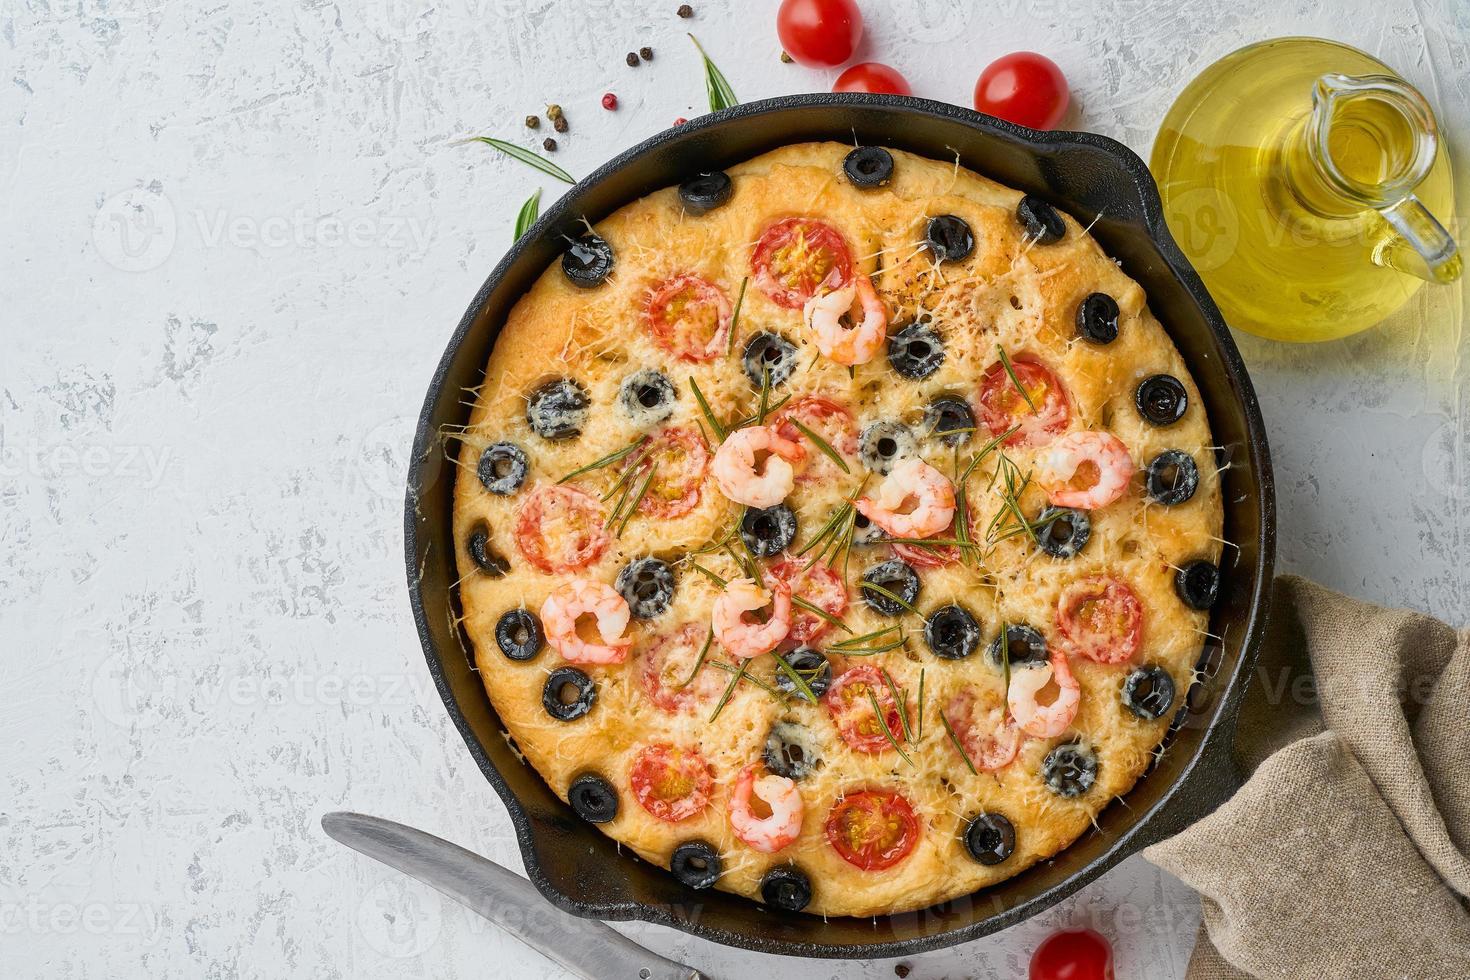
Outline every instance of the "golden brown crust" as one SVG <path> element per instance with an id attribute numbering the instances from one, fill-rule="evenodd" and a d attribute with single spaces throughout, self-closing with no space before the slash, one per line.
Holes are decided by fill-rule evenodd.
<path id="1" fill-rule="evenodd" d="M 601 829 L 661 867 L 679 842 L 699 838 L 719 847 L 725 868 L 718 887 L 757 898 L 760 876 L 773 865 L 795 862 L 814 882 L 810 913 L 867 916 L 922 907 L 994 884 L 1070 845 L 1112 798 L 1126 791 L 1144 771 L 1169 721 L 1144 722 L 1121 708 L 1118 691 L 1129 668 L 1071 659 L 1082 693 L 1081 709 L 1066 736 L 1026 740 L 1014 762 L 995 773 L 970 774 L 945 736 L 935 710 L 964 682 L 1001 693 L 1002 677 L 981 652 L 962 661 L 938 660 L 923 646 L 920 623 L 908 622 L 909 648 L 859 662 L 879 661 L 913 697 L 925 668 L 924 736 L 906 748 L 912 768 L 895 753 L 857 754 L 840 741 L 823 706 L 778 702 L 755 685 L 743 684 L 711 725 L 709 704 L 673 714 L 651 704 L 639 681 L 640 656 L 654 639 L 690 622 L 707 625 L 717 587 L 691 570 L 681 571 L 674 607 L 649 625 L 634 620 L 634 653 L 624 665 L 585 668 L 598 681 L 598 703 L 587 716 L 571 723 L 554 720 L 541 707 L 542 682 L 562 661 L 550 648 L 523 664 L 502 657 L 493 638 L 496 619 L 511 606 L 538 611 L 549 592 L 572 575 L 541 574 L 518 556 L 513 517 L 526 493 L 628 443 L 637 434 L 615 403 L 623 376 L 643 366 L 664 369 L 680 389 L 674 422 L 693 427 L 702 417 L 688 387 L 694 377 L 722 418 L 747 410 L 753 398 L 736 356 L 698 365 L 672 360 L 652 342 L 641 311 L 651 286 L 679 273 L 695 272 L 734 297 L 749 272 L 752 246 L 770 222 L 791 215 L 814 216 L 839 228 L 887 304 L 891 329 L 926 310 L 946 340 L 947 358 L 938 372 L 920 383 L 899 378 L 882 357 L 849 373 L 803 346 L 799 369 L 783 391 L 841 397 L 860 425 L 877 418 L 917 422 L 927 401 L 944 392 L 975 402 L 977 380 L 1001 347 L 1048 361 L 1071 393 L 1072 429 L 1104 429 L 1121 438 L 1140 467 L 1164 448 L 1188 451 L 1200 466 L 1200 488 L 1191 501 L 1171 508 L 1145 502 L 1138 476 L 1123 499 L 1093 514 L 1092 540 L 1079 556 L 1063 561 L 1039 553 L 1021 535 L 995 545 L 984 575 L 960 565 L 922 570 L 921 612 L 959 599 L 977 615 L 989 643 L 1002 622 L 1029 623 L 1054 638 L 1057 597 L 1074 580 L 1104 572 L 1128 581 L 1145 608 L 1142 645 L 1131 661 L 1167 667 L 1183 700 L 1207 621 L 1174 595 L 1174 568 L 1196 557 L 1218 562 L 1222 519 L 1218 474 L 1200 396 L 1168 336 L 1146 307 L 1144 294 L 1070 217 L 1061 243 L 1028 247 L 1013 213 L 1021 194 L 957 166 L 896 151 L 894 180 L 876 192 L 854 189 L 840 174 L 847 146 L 809 143 L 774 151 L 730 169 L 735 195 L 727 205 L 702 217 L 685 214 L 672 188 L 635 201 L 596 226 L 618 256 L 614 277 L 596 290 L 576 290 L 553 265 L 513 309 L 492 354 L 460 451 L 454 520 L 465 622 L 488 693 L 515 743 L 559 795 L 582 771 L 602 772 L 621 792 L 619 815 Z M 733 837 L 725 808 L 736 772 L 759 757 L 767 730 L 779 718 L 807 724 L 823 743 L 824 767 L 799 783 L 806 810 L 802 836 L 777 855 L 760 854 Z M 912 855 L 884 872 L 864 872 L 840 859 L 822 833 L 828 808 L 844 793 L 872 785 L 898 789 L 915 808 L 923 833 Z M 676 824 L 649 817 L 627 790 L 628 762 L 641 746 L 662 741 L 698 747 L 717 774 L 713 800 L 701 814 Z M 639 514 L 582 575 L 609 584 L 628 559 L 650 553 L 672 560 L 719 537 L 736 511 L 709 479 L 688 515 L 656 522 Z M 594 407 L 581 437 L 553 444 L 529 432 L 524 397 L 542 381 L 563 375 L 582 382 Z M 1096 785 L 1077 799 L 1064 799 L 1047 790 L 1037 771 L 1048 749 L 1081 734 L 1100 759 Z M 528 483 L 518 496 L 491 496 L 474 477 L 474 465 L 485 445 L 505 438 L 524 447 L 531 459 Z M 970 859 L 959 840 L 966 820 L 980 810 L 1003 812 L 1018 830 L 1014 856 L 991 868 Z M 1131 403 L 1138 380 L 1157 372 L 1179 377 L 1190 395 L 1185 419 L 1164 429 L 1144 423 Z M 938 267 L 918 245 L 929 215 L 959 214 L 973 227 L 978 247 L 968 260 Z M 1118 340 L 1100 348 L 1074 339 L 1074 312 L 1082 298 L 1095 290 L 1113 295 L 1122 310 Z M 737 345 L 762 328 L 802 343 L 801 311 L 782 308 L 751 287 L 739 316 Z M 858 479 L 799 485 L 787 502 L 799 514 L 803 545 Z M 482 523 L 512 570 L 500 579 L 477 572 L 464 542 Z M 843 618 L 857 634 L 890 624 L 855 601 Z M 989 463 L 971 480 L 983 527 L 1000 504 L 983 490 Z M 611 485 L 619 470 L 612 466 L 571 481 L 597 496 Z M 853 549 L 851 576 L 889 553 L 879 546 Z M 739 576 L 730 558 L 711 554 L 705 564 L 723 577 Z M 952 452 L 927 444 L 925 455 L 948 475 Z M 1034 485 L 1022 497 L 1023 508 L 1035 515 L 1045 497 Z M 773 668 L 768 656 L 752 662 L 752 673 L 769 683 Z M 1010 452 L 1023 471 L 1031 468 L 1036 450 Z"/>

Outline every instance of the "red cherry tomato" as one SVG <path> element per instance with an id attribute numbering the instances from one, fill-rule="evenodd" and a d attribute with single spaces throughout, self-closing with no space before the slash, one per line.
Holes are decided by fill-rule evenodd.
<path id="1" fill-rule="evenodd" d="M 985 68 L 977 81 L 974 93 L 974 103 L 977 110 L 1026 127 L 1042 130 L 1051 129 L 1059 123 L 1069 103 L 1069 91 L 1065 76 L 1053 61 L 1035 52 L 1017 52 L 998 59 Z"/>
<path id="2" fill-rule="evenodd" d="M 775 415 L 774 422 L 781 437 L 802 444 L 807 451 L 803 459 L 794 464 L 798 482 L 828 482 L 841 479 L 843 474 L 835 464 L 793 423 L 793 419 L 822 437 L 834 451 L 849 461 L 855 459 L 859 450 L 859 438 L 851 413 L 838 403 L 820 396 L 805 396 L 791 402 Z"/>
<path id="3" fill-rule="evenodd" d="M 651 701 L 662 710 L 673 713 L 693 708 L 714 701 L 726 685 L 718 671 L 704 669 L 694 672 L 707 636 L 707 624 L 690 622 L 673 633 L 663 635 L 639 654 L 640 676 L 643 688 Z"/>
<path id="4" fill-rule="evenodd" d="M 732 317 L 731 303 L 718 287 L 701 277 L 691 274 L 681 274 L 659 284 L 651 293 L 646 306 L 645 319 L 656 342 L 665 351 L 687 361 L 708 361 L 726 352 Z"/>
<path id="5" fill-rule="evenodd" d="M 864 790 L 846 795 L 833 806 L 827 818 L 824 829 L 829 842 L 844 860 L 863 870 L 878 871 L 892 867 L 911 852 L 919 836 L 918 821 L 909 803 L 902 795 L 890 790 Z"/>
<path id="6" fill-rule="evenodd" d="M 856 92 L 903 95 L 912 95 L 911 87 L 904 76 L 894 69 L 884 64 L 873 62 L 865 62 L 849 67 L 839 76 L 833 87 L 832 92 Z"/>
<path id="7" fill-rule="evenodd" d="M 812 563 L 808 558 L 784 558 L 769 567 L 769 575 L 789 588 L 793 596 L 798 596 L 823 610 L 831 617 L 840 617 L 847 610 L 848 594 L 842 575 L 825 563 Z M 782 647 L 793 647 L 812 642 L 824 635 L 831 627 L 830 622 L 807 609 L 793 607 L 790 628 L 782 643 Z"/>
<path id="8" fill-rule="evenodd" d="M 676 822 L 694 816 L 707 806 L 715 784 L 711 770 L 697 750 L 659 743 L 645 747 L 636 757 L 630 769 L 629 780 L 637 801 L 653 817 L 666 822 Z"/>
<path id="9" fill-rule="evenodd" d="M 1052 441 L 1070 422 L 1070 400 L 1063 384 L 1056 374 L 1043 364 L 1027 355 L 1018 355 L 1011 358 L 1011 371 L 998 359 L 982 374 L 979 397 L 980 421 L 995 436 L 1019 427 L 1003 444 L 1009 447 L 1043 446 Z M 1017 381 L 1026 389 L 1026 395 L 1017 387 Z"/>
<path id="10" fill-rule="evenodd" d="M 797 62 L 808 67 L 836 67 L 851 58 L 862 36 L 864 21 L 855 0 L 783 0 L 777 16 L 777 32 L 784 50 Z"/>
<path id="11" fill-rule="evenodd" d="M 684 516 L 698 505 L 709 462 L 709 453 L 698 431 L 690 427 L 670 426 L 663 429 L 646 441 L 635 454 L 625 460 L 624 467 L 636 467 L 641 475 L 632 478 L 633 483 L 640 486 L 649 466 L 653 467 L 654 477 L 638 506 L 638 511 L 656 519 L 672 519 Z"/>
<path id="12" fill-rule="evenodd" d="M 891 748 L 891 742 L 902 737 L 902 723 L 894 694 L 878 669 L 868 664 L 849 669 L 835 679 L 823 698 L 842 739 L 856 752 L 875 753 Z M 873 709 L 874 696 L 883 712 L 881 721 Z"/>
<path id="13" fill-rule="evenodd" d="M 949 700 L 945 707 L 945 720 L 964 749 L 969 762 L 978 770 L 993 771 L 1003 768 L 1015 759 L 1025 735 L 1009 715 L 1004 698 L 999 691 L 992 692 L 976 688 L 966 688 Z"/>
<path id="14" fill-rule="evenodd" d="M 841 232 L 831 225 L 814 219 L 793 217 L 777 221 L 766 228 L 755 246 L 751 261 L 754 277 L 753 284 L 780 306 L 800 310 L 819 288 L 840 289 L 852 280 L 853 260 L 851 251 Z"/>
<path id="15" fill-rule="evenodd" d="M 1112 959 L 1112 951 L 1107 939 L 1091 929 L 1061 931 L 1053 934 L 1038 946 L 1031 959 L 1028 980 L 1115 980 Z"/>
<path id="16" fill-rule="evenodd" d="M 1069 652 L 1103 664 L 1118 664 L 1130 660 L 1139 647 L 1144 614 L 1142 605 L 1133 589 L 1119 579 L 1103 576 L 1092 576 L 1070 585 L 1058 599 L 1057 626 L 1061 643 Z"/>
<path id="17" fill-rule="evenodd" d="M 542 572 L 550 574 L 577 570 L 598 559 L 611 540 L 603 527 L 603 510 L 596 498 L 581 490 L 569 486 L 543 485 L 535 488 L 527 495 L 517 514 L 515 527 L 516 545 L 524 558 Z"/>

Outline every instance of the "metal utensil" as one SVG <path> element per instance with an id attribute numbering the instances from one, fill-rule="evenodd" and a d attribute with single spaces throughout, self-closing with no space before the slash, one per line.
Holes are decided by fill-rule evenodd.
<path id="1" fill-rule="evenodd" d="M 571 916 L 547 902 L 529 881 L 492 861 L 441 838 L 389 820 L 352 812 L 330 812 L 321 818 L 323 830 L 335 840 L 420 881 L 469 908 L 565 968 L 590 980 L 701 980 L 703 975 L 694 969 L 662 957 L 614 931 L 603 922 Z"/>

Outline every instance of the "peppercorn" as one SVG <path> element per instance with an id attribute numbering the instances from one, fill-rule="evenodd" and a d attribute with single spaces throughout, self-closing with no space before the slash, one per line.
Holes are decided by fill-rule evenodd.
<path id="1" fill-rule="evenodd" d="M 564 116 L 556 118 L 553 123 L 553 127 L 556 132 L 561 133 L 567 132 L 569 125 Z"/>
<path id="2" fill-rule="evenodd" d="M 901 979 L 908 977 L 911 972 L 911 968 L 906 964 L 900 963 L 895 966 L 894 974 Z"/>
<path id="3" fill-rule="evenodd" d="M 614 93 L 609 92 L 604 94 L 601 100 L 601 104 L 604 109 L 611 111 L 616 110 L 618 106 L 618 98 Z"/>
<path id="4" fill-rule="evenodd" d="M 683 125 L 689 121 L 684 117 L 677 117 L 674 121 L 674 126 Z"/>
<path id="5" fill-rule="evenodd" d="M 539 128 L 540 122 L 539 116 L 533 114 L 525 117 L 525 124 L 527 128 L 534 130 Z"/>
<path id="6" fill-rule="evenodd" d="M 693 16 L 693 8 L 687 3 L 682 5 L 677 9 L 676 14 L 681 18 L 689 18 Z"/>
<path id="7" fill-rule="evenodd" d="M 787 52 L 783 50 L 780 56 L 780 60 L 784 63 L 790 64 L 794 62 L 794 60 Z"/>
<path id="8" fill-rule="evenodd" d="M 543 148 L 549 152 L 553 152 L 557 150 L 557 142 L 553 137 L 548 137 L 543 140 Z"/>
<path id="9" fill-rule="evenodd" d="M 549 104 L 546 110 L 546 114 L 548 118 L 554 121 L 563 117 L 563 112 L 562 107 L 558 104 Z"/>
<path id="10" fill-rule="evenodd" d="M 627 65 L 631 67 L 637 67 L 640 63 L 638 54 L 631 51 L 627 53 L 625 60 Z"/>
<path id="11" fill-rule="evenodd" d="M 647 61 L 653 60 L 653 50 L 648 45 L 640 48 L 638 53 L 642 60 Z"/>

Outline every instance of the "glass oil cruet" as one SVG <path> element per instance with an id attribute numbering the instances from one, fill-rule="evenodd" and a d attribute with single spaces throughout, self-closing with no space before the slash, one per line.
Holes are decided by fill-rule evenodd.
<path id="1" fill-rule="evenodd" d="M 1283 38 L 1242 48 L 1210 66 L 1185 88 L 1163 121 L 1152 152 L 1151 167 L 1158 182 L 1170 231 L 1200 274 L 1231 326 L 1282 341 L 1319 341 L 1345 336 L 1375 325 L 1403 305 L 1425 283 L 1450 283 L 1460 277 L 1463 262 L 1453 237 L 1436 216 L 1453 215 L 1453 190 L 1448 153 L 1440 144 L 1434 114 L 1424 97 L 1383 63 L 1347 45 L 1313 38 Z"/>

